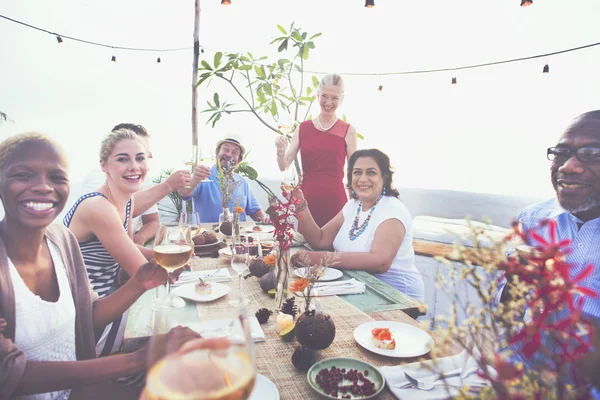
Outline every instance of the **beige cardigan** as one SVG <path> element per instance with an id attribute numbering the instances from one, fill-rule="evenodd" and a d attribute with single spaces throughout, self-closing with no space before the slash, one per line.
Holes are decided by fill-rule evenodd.
<path id="1" fill-rule="evenodd" d="M 77 241 L 71 232 L 64 225 L 54 224 L 47 227 L 46 232 L 46 238 L 58 246 L 65 266 L 70 283 L 76 311 L 75 331 L 77 360 L 82 360 L 95 358 L 95 348 L 92 311 L 93 307 L 92 293 L 84 263 Z M 5 246 L 0 237 L 0 318 L 4 318 L 7 323 L 6 329 L 0 335 L 0 399 L 10 399 L 19 383 L 25 370 L 27 360 L 26 355 L 14 344 L 15 326 L 15 305 L 13 288 L 8 266 L 8 258 Z"/>

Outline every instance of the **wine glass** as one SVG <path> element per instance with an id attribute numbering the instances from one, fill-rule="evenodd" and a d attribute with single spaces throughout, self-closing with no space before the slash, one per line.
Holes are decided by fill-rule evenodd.
<path id="1" fill-rule="evenodd" d="M 149 370 L 144 391 L 145 398 L 156 399 L 182 398 L 189 399 L 218 400 L 228 399 L 247 400 L 252 392 L 256 377 L 256 370 L 253 345 L 248 318 L 248 300 L 236 292 L 230 292 L 227 296 L 216 301 L 199 308 L 197 313 L 187 313 L 185 309 L 173 309 L 163 306 L 155 313 L 154 334 L 150 341 L 148 361 Z M 208 341 L 220 338 L 219 346 L 203 346 L 201 341 L 188 339 L 198 334 Z"/>
<path id="2" fill-rule="evenodd" d="M 199 161 L 198 159 L 199 164 L 200 164 L 204 165 L 210 169 L 216 162 L 215 154 L 214 153 L 207 150 L 200 152 Z M 203 182 L 214 182 L 208 177 L 201 181 L 200 180 L 201 184 Z"/>
<path id="3" fill-rule="evenodd" d="M 180 213 L 179 226 L 183 228 L 188 228 L 191 230 L 191 234 L 192 238 L 198 235 L 201 229 L 200 224 L 200 218 L 198 212 L 190 212 L 184 211 Z"/>
<path id="4" fill-rule="evenodd" d="M 231 267 L 238 273 L 239 279 L 239 283 L 238 288 L 241 292 L 241 285 L 242 275 L 245 270 L 249 267 L 249 261 L 250 255 L 249 244 L 245 236 L 238 236 L 234 235 L 232 238 L 232 252 Z"/>
<path id="5" fill-rule="evenodd" d="M 166 284 L 167 290 L 166 297 L 164 301 L 165 305 L 172 308 L 177 308 L 184 307 L 185 303 L 181 298 L 171 295 L 170 290 L 170 283 L 173 272 L 187 264 L 192 256 L 194 248 L 191 233 L 191 229 L 188 227 L 162 223 L 159 228 L 155 237 L 153 252 L 153 256 L 157 263 L 168 272 L 168 276 Z"/>

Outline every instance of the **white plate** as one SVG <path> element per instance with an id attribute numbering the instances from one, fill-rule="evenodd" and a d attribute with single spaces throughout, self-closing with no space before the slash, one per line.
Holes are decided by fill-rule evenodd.
<path id="1" fill-rule="evenodd" d="M 218 253 L 223 256 L 229 258 L 233 257 L 232 256 L 232 251 L 230 247 L 227 247 L 219 249 Z"/>
<path id="2" fill-rule="evenodd" d="M 318 280 L 322 282 L 332 281 L 338 279 L 343 276 L 343 272 L 337 269 L 333 268 L 326 268 L 324 273 L 323 276 Z M 304 278 L 306 277 L 306 268 L 297 268 L 294 272 L 294 273 L 297 277 Z"/>
<path id="3" fill-rule="evenodd" d="M 212 287 L 212 291 L 210 294 L 202 295 L 197 293 L 195 289 L 195 281 L 194 283 L 184 284 L 175 288 L 170 292 L 174 295 L 194 301 L 199 302 L 208 302 L 213 301 L 225 295 L 229 292 L 230 288 L 226 285 L 221 283 L 211 282 Z"/>
<path id="4" fill-rule="evenodd" d="M 279 392 L 277 388 L 273 382 L 263 375 L 257 374 L 255 383 L 254 388 L 248 400 L 279 400 L 280 398 Z"/>
<path id="5" fill-rule="evenodd" d="M 362 324 L 354 329 L 354 337 L 358 344 L 368 350 L 378 354 L 390 357 L 405 358 L 417 357 L 428 353 L 433 347 L 434 343 L 432 337 L 425 331 L 419 328 L 405 323 L 393 321 L 373 321 Z M 377 348 L 372 340 L 371 330 L 375 328 L 389 328 L 396 342 L 396 346 L 393 350 Z"/>
<path id="6" fill-rule="evenodd" d="M 276 228 L 272 225 L 255 225 L 261 228 L 262 229 L 258 231 L 254 231 L 253 226 L 246 227 L 244 228 L 245 232 L 250 233 L 260 234 L 263 233 L 272 233 L 275 229 Z"/>

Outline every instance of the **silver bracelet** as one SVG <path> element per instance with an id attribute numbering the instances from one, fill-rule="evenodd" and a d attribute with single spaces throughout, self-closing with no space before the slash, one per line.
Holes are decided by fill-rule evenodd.
<path id="1" fill-rule="evenodd" d="M 297 213 L 298 212 L 305 210 L 307 207 L 307 203 L 306 198 L 296 209 Z"/>

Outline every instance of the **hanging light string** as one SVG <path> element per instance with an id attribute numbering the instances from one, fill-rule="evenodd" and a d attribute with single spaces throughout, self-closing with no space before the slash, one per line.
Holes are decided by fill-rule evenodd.
<path id="1" fill-rule="evenodd" d="M 0 17 L 7 20 L 39 31 L 47 33 L 62 39 L 58 42 L 61 43 L 63 39 L 69 39 L 74 41 L 101 47 L 124 50 L 135 51 L 158 52 L 167 52 L 182 51 L 192 49 L 192 47 L 170 48 L 163 49 L 149 48 L 139 48 L 118 46 L 105 44 L 87 40 L 81 39 L 66 35 L 57 33 L 22 22 L 5 16 L 0 14 Z"/>
<path id="2" fill-rule="evenodd" d="M 373 72 L 340 72 L 341 75 L 348 76 L 381 76 L 404 75 L 432 73 L 472 69 L 517 62 L 546 57 L 580 50 L 593 47 L 600 45 L 600 42 L 580 46 L 553 52 L 518 58 L 454 67 L 419 70 L 375 73 Z M 115 49 L 134 51 L 159 52 L 170 52 L 190 50 L 194 47 L 169 48 L 164 49 L 148 48 L 140 48 L 116 46 L 90 41 L 69 36 L 53 32 L 1 15 L 0 18 L 40 31 L 44 32 L 57 37 L 64 38 L 83 43 L 98 46 Z M 321 75 L 326 75 L 328 72 L 305 70 L 303 72 Z M 210 49 L 202 45 L 201 53 L 204 49 L 216 53 L 217 50 Z M 268 66 L 264 64 L 256 63 L 254 64 Z"/>

